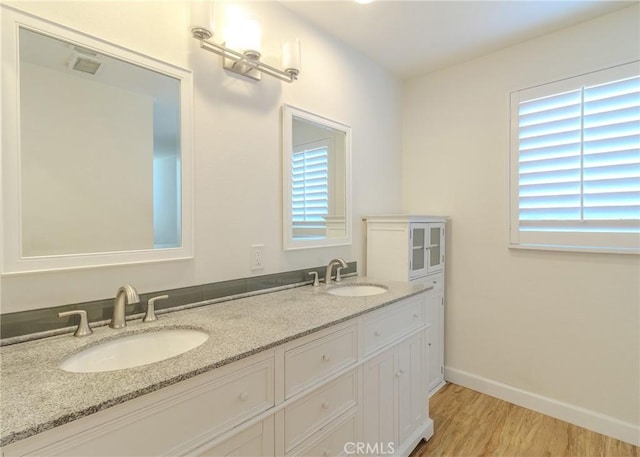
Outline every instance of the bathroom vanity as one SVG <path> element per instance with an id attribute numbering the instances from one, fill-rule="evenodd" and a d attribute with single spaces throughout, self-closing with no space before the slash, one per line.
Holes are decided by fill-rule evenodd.
<path id="1" fill-rule="evenodd" d="M 329 294 L 326 285 L 299 287 L 166 314 L 153 323 L 132 322 L 124 329 L 97 328 L 91 336 L 79 338 L 66 335 L 1 347 L 3 381 L 2 410 L 2 455 L 229 455 L 346 455 L 364 451 L 368 454 L 408 455 L 421 439 L 431 438 L 434 424 L 428 415 L 427 356 L 427 285 L 375 281 L 387 291 L 378 295 L 344 296 Z M 189 352 L 152 364 L 108 372 L 70 373 L 59 368 L 60 363 L 71 355 L 108 340 L 135 333 L 158 331 L 169 328 L 195 329 L 208 333 L 209 340 Z M 350 278 L 331 288 L 367 283 L 367 278 Z"/>

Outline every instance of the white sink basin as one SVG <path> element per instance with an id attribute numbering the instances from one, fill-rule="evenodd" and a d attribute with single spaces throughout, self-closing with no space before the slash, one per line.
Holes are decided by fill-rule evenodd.
<path id="1" fill-rule="evenodd" d="M 371 285 L 359 285 L 355 285 L 341 286 L 333 288 L 328 290 L 328 293 L 336 296 L 359 297 L 368 296 L 381 294 L 387 292 L 387 288 L 383 286 Z"/>
<path id="2" fill-rule="evenodd" d="M 135 367 L 161 361 L 188 351 L 201 345 L 209 338 L 208 334 L 202 331 L 185 329 L 168 329 L 163 330 L 131 335 L 108 341 L 86 349 L 65 359 L 59 366 L 63 370 L 71 372 L 85 373 L 90 372 L 103 372 Z"/>

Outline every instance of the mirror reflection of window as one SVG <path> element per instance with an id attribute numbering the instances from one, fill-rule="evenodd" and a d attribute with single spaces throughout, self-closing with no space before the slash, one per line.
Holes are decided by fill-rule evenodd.
<path id="1" fill-rule="evenodd" d="M 346 157 L 344 132 L 294 115 L 292 122 L 293 129 L 292 138 L 293 148 L 291 160 L 292 198 L 291 204 L 292 234 L 294 240 L 319 240 L 331 237 L 337 238 L 346 236 L 345 216 L 346 206 L 346 186 L 345 169 Z"/>
<path id="2" fill-rule="evenodd" d="M 283 111 L 283 244 L 285 250 L 317 247 L 346 245 L 351 244 L 350 200 L 351 152 L 351 129 L 346 125 L 284 104 Z"/>
<path id="3" fill-rule="evenodd" d="M 325 139 L 294 147 L 294 152 L 292 156 L 292 227 L 294 239 L 322 239 L 327 237 L 327 218 L 329 214 L 328 163 L 329 139 Z"/>

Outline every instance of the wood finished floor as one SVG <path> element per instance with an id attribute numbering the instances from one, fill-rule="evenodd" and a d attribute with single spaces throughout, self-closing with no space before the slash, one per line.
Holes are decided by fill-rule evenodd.
<path id="1" fill-rule="evenodd" d="M 432 457 L 439 456 L 462 457 L 482 457 L 486 456 L 505 457 L 587 457 L 595 456 L 608 457 L 640 457 L 640 448 L 559 420 L 465 388 L 454 384 L 448 384 L 430 399 L 430 414 L 435 424 L 434 436 L 427 443 L 423 442 L 412 452 L 411 457 Z"/>

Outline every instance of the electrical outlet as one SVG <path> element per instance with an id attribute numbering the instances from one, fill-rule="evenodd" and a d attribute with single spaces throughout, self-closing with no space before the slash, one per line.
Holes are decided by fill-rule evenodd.
<path id="1" fill-rule="evenodd" d="M 250 268 L 252 271 L 264 269 L 264 245 L 260 244 L 251 245 L 250 250 Z"/>

